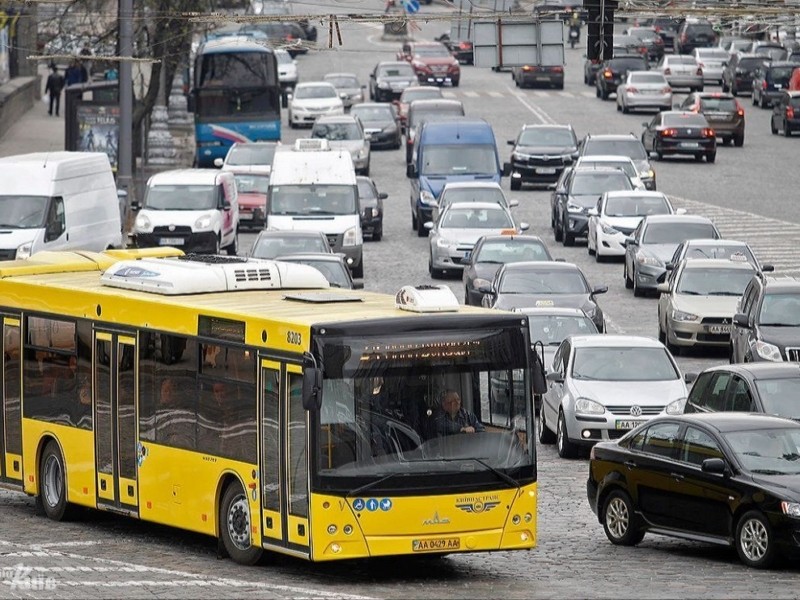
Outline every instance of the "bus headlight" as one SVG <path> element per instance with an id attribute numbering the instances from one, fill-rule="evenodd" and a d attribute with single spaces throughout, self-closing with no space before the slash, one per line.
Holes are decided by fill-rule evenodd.
<path id="1" fill-rule="evenodd" d="M 343 235 L 343 246 L 355 246 L 360 243 L 359 239 L 358 230 L 355 226 L 346 230 Z"/>
<path id="2" fill-rule="evenodd" d="M 32 242 L 28 242 L 19 246 L 16 251 L 15 259 L 26 259 L 30 257 L 32 248 Z"/>
<path id="3" fill-rule="evenodd" d="M 212 221 L 212 217 L 209 215 L 205 215 L 200 217 L 196 220 L 194 225 L 194 229 L 202 231 L 202 230 L 206 230 L 211 228 Z"/>
<path id="4" fill-rule="evenodd" d="M 135 230 L 139 232 L 149 232 L 153 230 L 152 223 L 147 215 L 141 213 L 136 217 L 134 226 Z"/>

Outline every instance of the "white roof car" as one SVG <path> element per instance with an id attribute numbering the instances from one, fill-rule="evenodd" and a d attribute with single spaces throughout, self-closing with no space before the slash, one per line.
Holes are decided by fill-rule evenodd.
<path id="1" fill-rule="evenodd" d="M 599 168 L 603 167 L 616 168 L 620 169 L 629 177 L 634 188 L 638 190 L 646 190 L 645 186 L 638 174 L 636 167 L 632 160 L 628 156 L 620 155 L 591 155 L 589 156 L 583 156 L 578 159 L 575 165 L 577 167 Z"/>
<path id="2" fill-rule="evenodd" d="M 463 182 L 452 182 L 445 184 L 438 201 L 438 205 L 434 207 L 432 221 L 436 221 L 438 215 L 450 204 L 454 202 L 490 202 L 499 204 L 507 208 L 512 208 L 520 205 L 517 200 L 508 200 L 505 195 L 499 183 L 493 182 L 465 181 Z"/>
<path id="3" fill-rule="evenodd" d="M 319 116 L 328 115 L 339 115 L 344 114 L 344 104 L 337 91 L 331 83 L 318 81 L 314 82 L 297 83 L 288 105 L 288 115 L 290 127 L 296 127 L 300 125 L 311 125 Z"/>

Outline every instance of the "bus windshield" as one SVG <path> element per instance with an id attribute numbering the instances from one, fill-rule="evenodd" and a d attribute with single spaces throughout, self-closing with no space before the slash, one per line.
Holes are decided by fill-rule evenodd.
<path id="1" fill-rule="evenodd" d="M 324 370 L 321 408 L 317 418 L 315 448 L 316 480 L 323 489 L 353 492 L 369 488 L 371 495 L 380 490 L 439 489 L 449 481 L 507 486 L 535 476 L 530 387 L 526 374 L 527 348 L 523 328 L 500 330 L 463 330 L 458 333 L 401 334 L 387 339 L 369 334 L 359 338 L 326 340 L 322 349 Z"/>
<path id="2" fill-rule="evenodd" d="M 239 52 L 231 51 L 204 54 L 198 57 L 199 69 L 197 80 L 197 87 L 201 89 L 214 87 L 219 88 L 256 87 L 267 87 L 277 84 L 276 60 L 271 52 Z"/>
<path id="3" fill-rule="evenodd" d="M 196 114 L 198 118 L 212 118 L 216 121 L 223 120 L 222 118 L 240 119 L 244 117 L 261 119 L 271 117 L 276 117 L 279 113 L 279 96 L 271 90 L 264 88 L 228 88 L 226 89 L 213 89 L 199 90 L 197 94 Z"/>
<path id="4" fill-rule="evenodd" d="M 303 215 L 337 215 L 354 214 L 358 211 L 355 186 L 341 185 L 298 185 L 276 186 L 272 188 L 269 194 L 269 214 L 290 216 Z"/>

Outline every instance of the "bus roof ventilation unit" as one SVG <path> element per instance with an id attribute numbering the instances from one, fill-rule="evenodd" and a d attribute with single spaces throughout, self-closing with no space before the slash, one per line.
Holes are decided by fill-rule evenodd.
<path id="1" fill-rule="evenodd" d="M 418 286 L 404 286 L 398 292 L 395 299 L 396 307 L 402 310 L 421 313 L 446 312 L 455 312 L 459 310 L 459 303 L 451 289 L 445 285 L 420 285 Z"/>
<path id="2" fill-rule="evenodd" d="M 245 290 L 299 289 L 329 289 L 329 283 L 318 270 L 306 265 L 258 259 L 239 260 L 234 262 L 205 262 L 196 259 L 191 261 L 169 258 L 121 261 L 108 268 L 101 277 L 101 283 L 107 286 L 164 295 L 180 295 Z"/>

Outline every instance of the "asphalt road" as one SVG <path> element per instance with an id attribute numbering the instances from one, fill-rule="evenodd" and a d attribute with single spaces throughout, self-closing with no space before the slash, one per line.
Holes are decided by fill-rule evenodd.
<path id="1" fill-rule="evenodd" d="M 612 547 L 585 501 L 586 460 L 559 460 L 553 447 L 538 447 L 540 491 L 538 548 L 528 552 L 452 556 L 439 560 L 402 559 L 315 565 L 280 557 L 270 564 L 247 568 L 216 558 L 215 540 L 104 514 L 88 513 L 77 523 L 54 524 L 34 515 L 32 499 L 0 490 L 0 597 L 129 598 L 148 596 L 178 598 L 254 597 L 363 598 L 522 598 L 797 597 L 798 563 L 765 573 L 742 567 L 733 550 L 650 535 L 636 548 Z M 800 271 L 800 257 L 796 251 L 800 222 L 796 183 L 797 140 L 770 135 L 768 113 L 744 101 L 747 128 L 744 148 L 720 147 L 715 165 L 679 159 L 655 163 L 659 188 L 692 213 L 710 216 L 726 236 L 750 241 L 760 258 L 786 273 Z M 509 74 L 463 66 L 461 87 L 445 91 L 464 102 L 468 116 L 483 117 L 493 125 L 503 160 L 511 151 L 504 141 L 513 138 L 522 124 L 542 122 L 571 123 L 580 137 L 586 133 L 638 132 L 649 115 L 616 113 L 613 103 L 596 100 L 593 90 L 582 83 L 583 49 L 567 50 L 565 91 L 516 90 Z M 385 204 L 384 240 L 365 243 L 365 288 L 392 294 L 404 284 L 432 283 L 427 271 L 428 241 L 410 230 L 409 188 L 401 150 L 372 153 L 372 177 L 389 196 Z M 555 245 L 549 225 L 549 191 L 525 191 L 507 194 L 520 201 L 517 219 L 531 223 L 530 233 L 543 237 L 555 255 L 582 266 L 592 283 L 609 285 L 609 292 L 600 298 L 612 331 L 656 336 L 656 299 L 635 297 L 623 285 L 621 263 L 596 264 L 582 244 L 570 249 Z M 331 71 L 355 72 L 364 82 L 377 60 L 392 59 L 400 43 L 380 40 L 380 26 L 341 22 L 343 45 L 298 58 L 301 81 L 312 81 Z M 302 5 L 310 11 L 347 13 L 381 7 L 382 2 L 343 0 L 331 6 L 317 0 Z M 678 359 L 683 371 L 697 371 L 727 361 L 725 353 L 695 353 Z M 429 22 L 413 35 L 427 40 L 449 28 L 445 22 Z M 462 298 L 461 277 L 444 281 Z M 308 134 L 285 128 L 284 143 Z M 254 234 L 244 234 L 240 246 L 244 252 L 251 246 Z M 432 14 L 448 10 L 440 5 L 422 9 Z M 326 44 L 326 28 L 320 27 L 322 45 Z"/>

